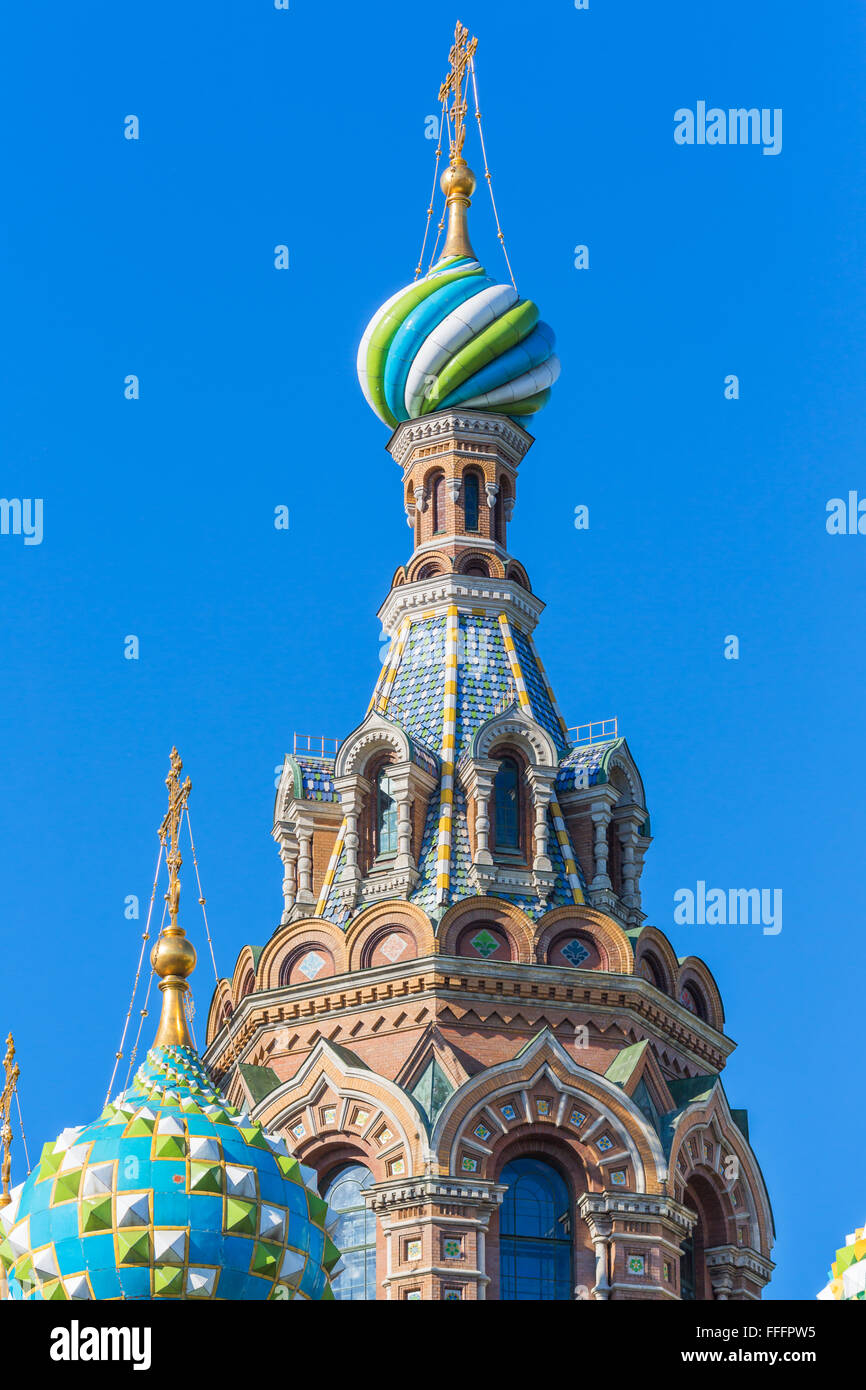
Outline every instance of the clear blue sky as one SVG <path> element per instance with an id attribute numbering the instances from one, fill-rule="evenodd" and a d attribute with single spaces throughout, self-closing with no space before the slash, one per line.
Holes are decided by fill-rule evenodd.
<path id="1" fill-rule="evenodd" d="M 4 151 L 1 495 L 44 499 L 44 543 L 0 536 L 2 781 L 2 1030 L 16 1033 L 30 1148 L 99 1111 L 128 999 L 142 924 L 123 919 L 125 895 L 149 893 L 169 750 L 177 742 L 194 785 L 191 808 L 221 972 L 229 974 L 243 942 L 264 942 L 279 920 L 281 868 L 270 834 L 274 772 L 295 731 L 343 735 L 361 719 L 378 666 L 377 608 L 410 544 L 386 431 L 362 401 L 353 356 L 370 313 L 413 274 L 432 174 L 432 146 L 424 138 L 458 11 L 448 4 L 244 3 L 70 6 L 52 1 L 6 15 L 1 103 Z M 826 500 L 866 486 L 864 459 L 864 10 L 860 1 L 734 0 L 724 6 L 552 1 L 472 0 L 459 15 L 479 37 L 479 80 L 495 189 L 519 285 L 557 330 L 564 371 L 523 470 L 510 540 L 548 606 L 537 640 L 568 723 L 617 714 L 644 775 L 655 836 L 642 886 L 649 919 L 715 971 L 737 1047 L 724 1078 L 732 1105 L 747 1107 L 780 1228 L 771 1296 L 813 1297 L 843 1236 L 864 1218 L 862 1049 L 864 878 L 864 538 L 826 535 Z M 697 883 L 783 889 L 784 928 L 673 926 L 673 894 Z M 783 150 L 675 145 L 673 113 L 697 104 L 783 108 Z M 211 982 L 188 873 L 186 923 L 200 947 L 198 1022 L 202 1032 Z M 472 224 L 476 249 L 502 273 L 489 208 L 477 197 Z M 291 270 L 273 269 L 273 246 L 290 245 Z M 123 400 L 126 374 L 140 375 L 141 400 Z M 577 243 L 590 246 L 590 270 L 572 268 Z M 123 659 L 125 635 L 140 637 L 140 661 Z M 740 661 L 722 658 L 727 634 L 740 636 Z M 574 530 L 576 504 L 590 506 L 590 531 Z M 122 138 L 128 113 L 141 119 L 139 142 Z M 276 505 L 290 507 L 290 531 L 274 531 Z M 724 400 L 726 374 L 739 375 L 741 399 Z"/>

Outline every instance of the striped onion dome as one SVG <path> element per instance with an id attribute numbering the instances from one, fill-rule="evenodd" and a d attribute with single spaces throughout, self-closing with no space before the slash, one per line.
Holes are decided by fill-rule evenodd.
<path id="1" fill-rule="evenodd" d="M 472 255 L 446 255 L 421 279 L 404 288 L 382 305 L 367 326 L 358 352 L 357 369 L 363 393 L 374 412 L 393 429 L 398 423 L 457 406 L 512 416 L 529 416 L 544 407 L 560 371 L 553 330 L 540 320 L 538 307 L 530 300 L 522 299 L 513 285 L 496 284 Z"/>

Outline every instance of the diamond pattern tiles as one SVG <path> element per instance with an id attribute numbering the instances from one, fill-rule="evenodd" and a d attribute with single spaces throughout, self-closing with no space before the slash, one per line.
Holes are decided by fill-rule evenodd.
<path id="1" fill-rule="evenodd" d="M 117 1097 L 93 1124 L 65 1132 L 44 1147 L 39 1164 L 0 1214 L 0 1258 L 9 1270 L 11 1297 L 40 1300 L 155 1299 L 285 1300 L 333 1298 L 329 1279 L 340 1257 L 326 1231 L 332 1221 L 326 1205 L 307 1181 L 315 1176 L 290 1156 L 284 1141 L 268 1134 L 227 1102 L 213 1086 L 193 1051 L 176 1047 L 152 1049 L 129 1090 Z"/>
<path id="2" fill-rule="evenodd" d="M 425 749 L 438 755 L 441 751 L 443 726 L 442 695 L 445 677 L 446 618 L 442 616 L 422 617 L 411 624 L 388 697 L 387 717 L 400 724 L 415 743 L 415 760 L 422 761 Z M 480 726 L 504 708 L 510 687 L 511 671 L 498 620 L 481 612 L 460 615 L 458 636 L 455 764 L 460 760 Z M 513 623 L 511 631 L 534 717 L 550 732 L 569 766 L 568 752 L 557 715 L 530 643 Z M 473 895 L 465 797 L 459 781 L 455 787 L 448 902 L 454 902 Z M 429 913 L 436 912 L 437 835 L 439 823 L 439 796 L 435 791 L 430 801 L 419 856 L 420 881 L 410 899 Z M 533 920 L 552 907 L 572 904 L 573 897 L 551 819 L 548 851 L 556 874 L 556 883 L 545 907 L 533 892 L 495 893 L 522 908 Z M 335 892 L 330 893 L 322 915 L 345 929 L 351 913 Z M 345 849 L 336 868 L 335 882 L 339 880 L 345 857 Z"/>

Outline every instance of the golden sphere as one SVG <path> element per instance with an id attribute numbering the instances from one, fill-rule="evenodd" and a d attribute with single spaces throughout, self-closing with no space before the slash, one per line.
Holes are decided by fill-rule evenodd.
<path id="1" fill-rule="evenodd" d="M 441 189 L 447 198 L 458 196 L 469 199 L 475 190 L 476 184 L 475 174 L 461 158 L 454 166 L 449 166 L 443 173 L 440 180 Z"/>
<path id="2" fill-rule="evenodd" d="M 157 942 L 151 951 L 151 964 L 158 975 L 162 978 L 172 975 L 187 978 L 195 968 L 197 956 L 194 946 L 183 934 L 173 935 L 168 930 Z"/>

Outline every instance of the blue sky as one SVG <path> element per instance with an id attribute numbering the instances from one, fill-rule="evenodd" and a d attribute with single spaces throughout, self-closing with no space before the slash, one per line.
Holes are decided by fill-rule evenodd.
<path id="1" fill-rule="evenodd" d="M 396 468 L 355 380 L 354 352 L 371 312 L 414 273 L 432 175 L 432 146 L 425 138 L 456 16 L 454 4 L 330 4 L 169 6 L 45 5 L 7 15 L 2 113 L 4 163 L 1 495 L 45 499 L 42 545 L 0 536 L 3 946 L 0 1028 L 15 1032 L 30 1149 L 99 1110 L 128 1001 L 142 924 L 123 919 L 125 896 L 149 894 L 170 746 L 177 743 L 193 781 L 192 816 L 220 970 L 229 974 L 243 942 L 264 942 L 279 920 L 281 868 L 270 834 L 274 772 L 295 731 L 342 736 L 362 717 L 378 665 L 377 608 L 409 546 Z M 718 7 L 552 0 L 530 12 L 515 0 L 475 1 L 459 12 L 479 40 L 479 84 L 497 200 L 519 286 L 557 330 L 563 373 L 522 473 L 510 542 L 548 606 L 536 639 L 568 723 L 616 715 L 643 772 L 655 835 L 642 885 L 649 919 L 715 971 L 737 1047 L 724 1077 L 731 1104 L 746 1107 L 779 1225 L 772 1297 L 814 1297 L 838 1243 L 864 1219 L 862 1065 L 864 760 L 862 615 L 866 537 L 828 537 L 826 501 L 866 487 L 864 456 L 864 8 L 851 0 L 822 11 L 799 0 Z M 674 144 L 674 111 L 698 103 L 783 109 L 783 151 Z M 784 928 L 674 926 L 674 892 L 697 883 L 783 890 Z M 504 273 L 488 205 L 476 196 L 472 240 L 490 270 Z M 202 1032 L 211 982 L 187 873 L 185 922 L 200 946 L 198 1021 Z M 275 244 L 290 246 L 290 271 L 273 269 Z M 127 114 L 140 116 L 141 140 L 122 138 Z M 590 247 L 590 270 L 574 270 L 575 245 Z M 125 635 L 140 637 L 140 660 L 124 660 Z M 590 506 L 590 530 L 573 528 L 576 505 Z M 723 659 L 726 635 L 740 637 L 740 660 Z M 123 399 L 128 373 L 141 380 L 140 400 Z M 290 507 L 289 531 L 272 527 L 277 505 Z M 724 378 L 739 376 L 740 400 L 724 399 Z"/>

